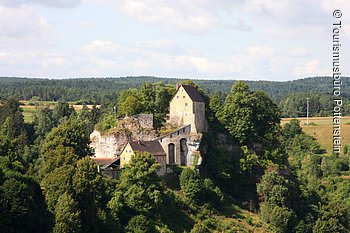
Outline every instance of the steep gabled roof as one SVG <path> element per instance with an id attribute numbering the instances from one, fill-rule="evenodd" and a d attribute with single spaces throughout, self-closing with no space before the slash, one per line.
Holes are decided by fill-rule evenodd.
<path id="1" fill-rule="evenodd" d="M 202 96 L 197 90 L 194 86 L 190 85 L 181 85 L 185 90 L 186 91 L 193 102 L 204 102 L 204 100 Z"/>
<path id="2" fill-rule="evenodd" d="M 121 165 L 120 164 L 120 158 L 119 156 L 117 157 L 113 159 L 112 159 L 105 164 L 104 165 L 102 168 L 102 169 L 106 169 L 112 165 L 115 164 L 117 166 Z"/>
<path id="3" fill-rule="evenodd" d="M 96 164 L 101 165 L 104 167 L 104 166 L 108 166 L 107 167 L 116 162 L 121 158 L 118 156 L 114 158 L 107 157 L 105 158 L 91 157 L 95 162 Z"/>
<path id="4" fill-rule="evenodd" d="M 166 156 L 166 154 L 162 147 L 158 141 L 130 141 L 129 143 L 131 147 L 134 151 L 145 152 L 147 152 L 153 155 L 154 156 Z"/>

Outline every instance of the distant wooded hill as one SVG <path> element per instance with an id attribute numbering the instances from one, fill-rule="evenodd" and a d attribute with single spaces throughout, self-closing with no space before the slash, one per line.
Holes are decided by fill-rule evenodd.
<path id="1" fill-rule="evenodd" d="M 21 100 L 29 100 L 34 97 L 35 99 L 56 101 L 60 100 L 65 101 L 79 101 L 87 103 L 95 103 L 99 104 L 106 101 L 110 102 L 116 99 L 120 91 L 133 87 L 138 88 L 145 82 L 163 82 L 167 84 L 174 84 L 184 79 L 149 77 L 143 76 L 140 77 L 102 78 L 56 79 L 19 78 L 13 77 L 0 77 L 0 98 L 14 96 Z M 305 105 L 299 109 L 295 109 L 294 113 L 290 113 L 293 107 L 289 106 L 291 102 L 302 102 L 307 96 L 316 99 L 315 105 L 324 110 L 322 114 L 317 110 L 314 115 L 325 115 L 329 114 L 331 104 L 332 92 L 332 77 L 313 77 L 298 80 L 282 82 L 266 81 L 247 81 L 251 90 L 262 90 L 268 93 L 276 102 L 280 104 L 283 111 L 287 111 L 289 116 L 302 116 L 304 111 Z M 211 93 L 221 92 L 223 95 L 229 92 L 235 80 L 193 80 L 203 89 Z M 343 77 L 342 97 L 346 100 L 350 99 L 350 77 Z M 324 102 L 327 106 L 319 106 Z"/>

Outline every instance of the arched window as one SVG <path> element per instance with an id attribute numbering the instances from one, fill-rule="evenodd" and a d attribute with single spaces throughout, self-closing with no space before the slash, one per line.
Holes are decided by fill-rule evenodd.
<path id="1" fill-rule="evenodd" d="M 187 164 L 187 155 L 188 153 L 187 140 L 184 138 L 180 140 L 180 154 L 181 162 L 181 166 L 186 166 Z"/>
<path id="2" fill-rule="evenodd" d="M 171 142 L 168 146 L 168 152 L 169 160 L 169 164 L 174 164 L 175 162 L 175 145 L 172 143 Z"/>

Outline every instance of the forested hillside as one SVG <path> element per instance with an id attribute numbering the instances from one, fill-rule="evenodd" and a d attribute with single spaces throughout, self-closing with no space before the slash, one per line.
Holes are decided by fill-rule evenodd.
<path id="1" fill-rule="evenodd" d="M 159 165 L 150 153 L 137 153 L 131 160 L 130 164 L 121 169 L 119 178 L 114 179 L 102 176 L 93 160 L 89 137 L 94 128 L 104 131 L 111 130 L 120 123 L 106 106 L 89 109 L 85 106 L 78 113 L 67 102 L 59 102 L 55 108 L 44 105 L 37 105 L 33 122 L 25 123 L 19 101 L 11 98 L 0 100 L 0 232 L 84 232 L 99 232 L 103 233 L 118 232 L 185 232 L 198 233 L 221 232 L 283 232 L 292 233 L 347 232 L 350 227 L 350 174 L 349 145 L 345 145 L 340 155 L 326 154 L 314 137 L 304 133 L 297 119 L 293 119 L 282 128 L 280 124 L 280 112 L 277 105 L 265 92 L 251 90 L 245 81 L 236 82 L 224 100 L 219 93 L 209 95 L 190 80 L 182 84 L 193 85 L 204 98 L 209 129 L 203 136 L 200 147 L 202 158 L 202 165 L 186 167 L 171 165 L 175 176 L 158 177 L 156 173 Z M 169 103 L 168 99 L 175 93 L 175 86 L 161 83 L 146 83 L 137 88 L 124 89 L 115 101 L 118 116 L 146 113 L 154 113 L 155 128 L 160 133 L 166 126 L 165 118 Z"/>
<path id="2" fill-rule="evenodd" d="M 28 78 L 0 77 L 0 97 L 16 96 L 20 99 L 29 100 L 34 96 L 38 96 L 43 100 L 60 100 L 75 101 L 80 100 L 100 102 L 105 96 L 114 95 L 120 91 L 132 87 L 139 88 L 144 82 L 162 82 L 166 84 L 174 84 L 184 79 L 149 77 L 132 77 L 110 78 L 90 78 L 68 79 L 40 79 Z M 252 90 L 261 90 L 265 91 L 272 97 L 278 101 L 282 98 L 290 93 L 307 93 L 332 94 L 332 77 L 315 77 L 285 82 L 261 81 L 246 81 Z M 230 90 L 235 81 L 233 80 L 195 80 L 199 87 L 212 93 L 217 92 L 221 92 L 227 94 Z M 343 84 L 342 97 L 350 98 L 350 77 L 342 78 Z"/>
<path id="3" fill-rule="evenodd" d="M 78 103 L 113 105 L 121 91 L 130 88 L 139 88 L 143 83 L 150 82 L 162 82 L 165 84 L 174 84 L 183 81 L 183 79 L 147 77 L 96 78 L 64 79 L 40 79 L 28 78 L 0 77 L 0 98 L 15 97 L 20 100 L 68 101 L 74 101 Z M 262 90 L 269 94 L 272 98 L 281 108 L 283 117 L 299 117 L 306 116 L 306 98 L 310 98 L 310 116 L 330 116 L 332 112 L 332 77 L 314 77 L 297 80 L 284 82 L 260 81 L 249 81 L 247 82 L 251 90 Z M 199 87 L 209 94 L 218 93 L 223 100 L 236 80 L 195 80 Z M 343 114 L 350 115 L 350 78 L 342 78 L 343 82 L 341 94 L 344 101 Z"/>

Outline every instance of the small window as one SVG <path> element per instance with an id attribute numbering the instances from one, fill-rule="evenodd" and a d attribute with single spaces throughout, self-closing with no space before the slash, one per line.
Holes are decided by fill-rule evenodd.
<path id="1" fill-rule="evenodd" d="M 185 106 L 188 106 L 188 103 L 185 103 Z"/>
<path id="2" fill-rule="evenodd" d="M 185 98 L 185 96 L 182 97 Z"/>
<path id="3" fill-rule="evenodd" d="M 179 98 L 179 96 L 175 96 L 178 98 Z"/>

